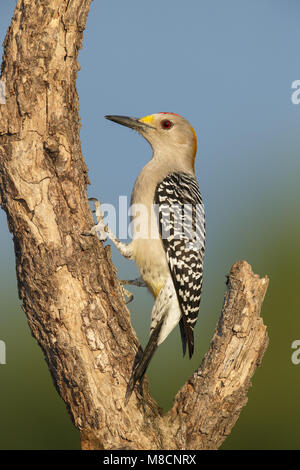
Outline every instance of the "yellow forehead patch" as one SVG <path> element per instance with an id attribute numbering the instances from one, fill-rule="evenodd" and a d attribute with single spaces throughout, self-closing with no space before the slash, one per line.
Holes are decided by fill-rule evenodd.
<path id="1" fill-rule="evenodd" d="M 147 115 L 149 116 L 142 117 L 140 120 L 140 121 L 145 123 L 152 124 L 154 119 L 154 116 L 152 115 Z"/>

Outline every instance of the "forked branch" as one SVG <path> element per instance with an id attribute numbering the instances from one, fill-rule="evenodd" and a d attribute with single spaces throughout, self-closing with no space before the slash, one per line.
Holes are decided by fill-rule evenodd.
<path id="1" fill-rule="evenodd" d="M 91 229 L 93 221 L 86 193 L 87 169 L 81 154 L 78 98 L 76 90 L 77 58 L 91 0 L 18 0 L 13 19 L 5 40 L 1 79 L 6 83 L 6 103 L 0 105 L 0 196 L 14 240 L 19 294 L 33 335 L 41 346 L 58 392 L 65 402 L 74 424 L 81 432 L 83 448 L 112 449 L 160 449 L 217 448 L 229 433 L 245 402 L 250 379 L 261 359 L 267 344 L 266 330 L 259 315 L 268 282 L 255 276 L 246 262 L 239 262 L 233 267 L 229 277 L 223 312 L 209 350 L 200 368 L 176 396 L 173 409 L 164 417 L 146 389 L 146 412 L 140 404 L 140 397 L 135 393 L 124 408 L 124 397 L 133 362 L 139 343 L 130 323 L 129 314 L 108 252 L 96 238 L 80 236 Z"/>

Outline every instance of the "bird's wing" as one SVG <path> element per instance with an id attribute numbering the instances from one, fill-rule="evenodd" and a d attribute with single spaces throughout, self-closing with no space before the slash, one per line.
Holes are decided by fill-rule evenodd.
<path id="1" fill-rule="evenodd" d="M 172 173 L 165 178 L 156 186 L 154 201 L 158 219 L 158 224 L 170 271 L 176 292 L 182 315 L 180 322 L 180 327 L 184 354 L 187 341 L 189 354 L 191 358 L 194 348 L 194 336 L 193 331 L 199 312 L 202 283 L 203 263 L 205 244 L 205 223 L 204 208 L 199 188 L 196 180 L 192 175 L 180 173 Z"/>

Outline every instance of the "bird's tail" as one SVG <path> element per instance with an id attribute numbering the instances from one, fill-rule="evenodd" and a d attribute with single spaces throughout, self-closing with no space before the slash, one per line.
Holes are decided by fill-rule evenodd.
<path id="1" fill-rule="evenodd" d="M 135 386 L 138 380 L 141 384 L 148 366 L 158 346 L 158 340 L 159 336 L 163 323 L 164 318 L 162 318 L 152 332 L 150 338 L 146 347 L 142 354 L 142 355 L 137 365 L 134 369 L 131 375 L 127 388 L 125 398 L 125 406 L 128 402 Z"/>
<path id="2" fill-rule="evenodd" d="M 184 357 L 186 352 L 186 347 L 187 341 L 185 329 L 184 323 L 182 318 L 181 318 L 179 323 L 180 329 L 182 343 L 183 355 Z"/>

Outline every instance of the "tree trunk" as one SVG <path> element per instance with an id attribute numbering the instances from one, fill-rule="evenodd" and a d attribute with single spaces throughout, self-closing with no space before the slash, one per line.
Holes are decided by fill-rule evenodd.
<path id="1" fill-rule="evenodd" d="M 130 323 L 129 316 L 108 250 L 95 238 L 81 236 L 94 224 L 86 193 L 87 169 L 81 153 L 76 77 L 79 66 L 77 60 L 91 0 L 19 0 L 5 40 L 1 79 L 6 84 L 6 103 L 0 105 L 0 194 L 2 207 L 6 212 L 10 230 L 13 234 L 19 295 L 33 335 L 41 346 L 58 392 L 65 402 L 75 426 L 81 431 L 83 449 L 217 449 L 229 433 L 245 403 L 251 377 L 260 361 L 267 346 L 267 333 L 259 314 L 268 283 L 267 278 L 259 279 L 245 262 L 237 262 L 230 272 L 223 310 L 209 350 L 200 367 L 176 396 L 173 408 L 163 417 L 150 395 L 146 383 L 145 410 L 140 405 L 141 398 L 135 392 L 124 408 L 125 391 L 139 343 Z"/>

